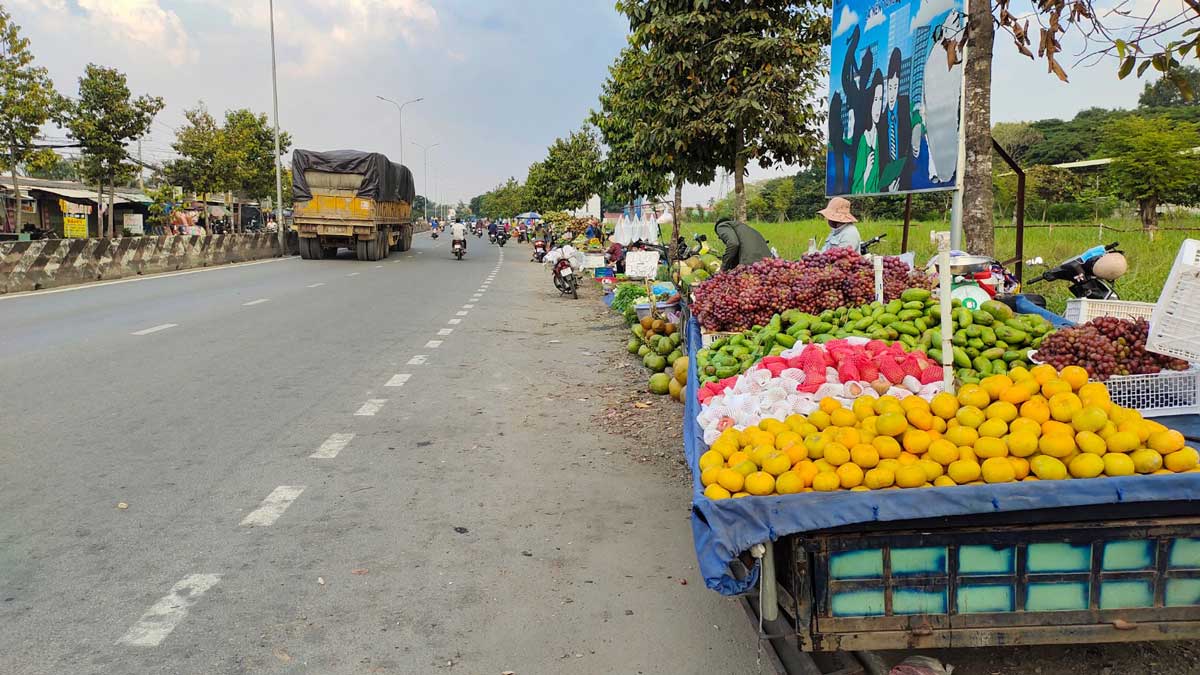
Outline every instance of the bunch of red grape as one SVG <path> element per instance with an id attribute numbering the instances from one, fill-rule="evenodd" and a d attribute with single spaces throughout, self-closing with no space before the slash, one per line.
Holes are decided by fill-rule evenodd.
<path id="1" fill-rule="evenodd" d="M 1145 319 L 1130 320 L 1113 317 L 1100 317 L 1082 325 L 1059 330 L 1047 336 L 1037 351 L 1037 358 L 1059 369 L 1069 365 L 1078 365 L 1085 368 L 1092 379 L 1104 381 L 1114 375 L 1151 374 L 1166 370 L 1186 370 L 1189 366 L 1186 361 L 1145 351 L 1145 347 L 1149 326 Z"/>
<path id="2" fill-rule="evenodd" d="M 840 248 L 821 253 L 808 254 L 797 261 L 766 259 L 716 275 L 694 288 L 695 298 L 692 309 L 702 325 L 708 330 L 741 331 L 753 326 L 766 324 L 775 313 L 796 309 L 814 314 L 844 306 L 859 306 L 874 301 L 874 273 L 872 263 L 851 249 Z M 906 288 L 933 288 L 933 278 L 911 271 L 903 261 L 895 257 L 884 258 L 884 286 L 886 300 L 897 299 Z"/>

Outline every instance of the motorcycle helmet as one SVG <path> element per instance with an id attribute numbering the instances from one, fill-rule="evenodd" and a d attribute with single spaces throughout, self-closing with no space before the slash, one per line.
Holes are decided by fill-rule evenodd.
<path id="1" fill-rule="evenodd" d="M 1093 265 L 1093 274 L 1099 278 L 1108 281 L 1115 281 L 1126 273 L 1128 268 L 1127 261 L 1123 254 L 1118 252 L 1110 252 L 1099 258 Z"/>

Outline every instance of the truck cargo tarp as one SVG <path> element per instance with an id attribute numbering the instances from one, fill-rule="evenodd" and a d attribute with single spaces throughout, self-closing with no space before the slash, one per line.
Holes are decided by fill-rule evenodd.
<path id="1" fill-rule="evenodd" d="M 725 595 L 743 594 L 754 587 L 759 576 L 757 563 L 745 579 L 739 580 L 730 573 L 729 562 L 754 545 L 789 535 L 849 525 L 939 517 L 1049 509 L 1072 506 L 1161 501 L 1187 501 L 1200 499 L 1200 473 L 1034 482 L 880 491 L 809 493 L 712 501 L 704 496 L 697 466 L 700 455 L 707 449 L 696 417 L 700 410 L 695 355 L 701 340 L 700 327 L 693 317 L 686 325 L 689 361 L 684 418 L 684 447 L 687 463 L 693 470 L 692 527 L 700 571 L 708 587 Z"/>
<path id="2" fill-rule="evenodd" d="M 380 201 L 402 201 L 411 204 L 415 197 L 415 186 L 413 176 L 407 167 L 391 162 L 384 154 L 349 150 L 340 150 L 321 152 L 298 149 L 293 151 L 293 199 L 298 202 L 311 200 L 312 194 L 304 174 L 309 170 L 333 173 L 363 174 L 364 178 L 357 192 L 358 197 Z"/>

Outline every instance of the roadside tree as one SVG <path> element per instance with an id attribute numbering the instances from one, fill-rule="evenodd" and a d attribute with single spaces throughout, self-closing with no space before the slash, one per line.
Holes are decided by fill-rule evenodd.
<path id="1" fill-rule="evenodd" d="M 1101 151 L 1113 159 L 1107 171 L 1117 196 L 1138 204 L 1140 218 L 1145 232 L 1157 229 L 1159 205 L 1168 203 L 1187 206 L 1200 202 L 1200 156 L 1193 149 L 1200 146 L 1200 133 L 1195 125 L 1158 118 L 1146 118 L 1131 115 L 1111 121 L 1102 131 Z"/>

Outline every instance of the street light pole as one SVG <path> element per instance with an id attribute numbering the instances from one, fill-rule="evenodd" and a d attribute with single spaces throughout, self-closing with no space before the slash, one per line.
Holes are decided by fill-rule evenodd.
<path id="1" fill-rule="evenodd" d="M 417 98 L 400 103 L 394 100 L 381 96 L 376 95 L 378 99 L 391 103 L 397 107 L 399 116 L 400 153 L 400 162 L 403 166 L 403 118 L 402 116 L 404 107 L 412 103 L 423 101 L 423 97 Z"/>
<path id="2" fill-rule="evenodd" d="M 440 143 L 435 143 L 429 146 L 426 146 L 416 142 L 410 142 L 423 149 L 424 157 L 423 163 L 424 167 L 423 172 L 423 176 L 425 184 L 424 211 L 424 219 L 428 223 L 428 203 L 429 199 L 428 192 L 429 185 L 428 168 L 428 151 L 440 145 Z"/>
<path id="3" fill-rule="evenodd" d="M 280 142 L 277 79 L 273 6 L 273 0 L 269 0 L 271 51 L 272 77 L 274 120 L 274 160 L 275 168 L 276 200 L 275 205 L 278 239 L 280 246 L 281 256 L 287 257 L 287 241 L 283 215 L 282 192 L 282 184 L 280 158 Z"/>

